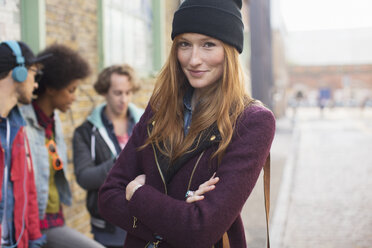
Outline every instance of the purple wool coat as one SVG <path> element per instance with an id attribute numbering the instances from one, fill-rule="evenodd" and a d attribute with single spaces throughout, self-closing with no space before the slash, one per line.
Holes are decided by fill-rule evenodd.
<path id="1" fill-rule="evenodd" d="M 222 247 L 222 235 L 227 232 L 231 248 L 241 248 L 246 247 L 244 228 L 240 214 L 243 206 L 255 185 L 267 157 L 269 153 L 275 130 L 275 119 L 271 111 L 260 105 L 252 105 L 247 107 L 239 118 L 231 141 L 219 165 L 216 157 L 211 159 L 212 154 L 217 149 L 218 137 L 212 133 L 202 143 L 215 142 L 182 160 L 182 164 L 167 183 L 159 164 L 160 160 L 154 147 L 150 145 L 141 150 L 137 150 L 146 140 L 151 129 L 149 122 L 152 116 L 152 112 L 148 106 L 141 119 L 134 129 L 131 138 L 114 165 L 99 193 L 99 206 L 101 215 L 110 222 L 119 226 L 128 232 L 124 248 L 143 248 L 151 241 L 155 241 L 154 234 L 160 235 L 163 239 L 159 248 L 201 248 Z M 213 191 L 206 193 L 204 200 L 188 204 L 185 200 L 185 195 L 188 190 L 196 190 L 201 184 L 210 179 L 214 172 L 220 179 Z M 135 192 L 129 202 L 125 197 L 125 189 L 127 184 L 140 174 L 146 174 L 146 183 Z"/>

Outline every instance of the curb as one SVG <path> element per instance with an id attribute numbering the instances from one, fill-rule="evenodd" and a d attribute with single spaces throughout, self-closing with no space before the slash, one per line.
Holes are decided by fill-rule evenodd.
<path id="1" fill-rule="evenodd" d="M 293 188 L 293 184 L 296 166 L 298 158 L 299 147 L 301 136 L 301 132 L 299 128 L 295 126 L 292 139 L 293 139 L 290 151 L 283 171 L 282 182 L 280 188 L 276 205 L 271 223 L 271 241 L 272 247 L 278 248 L 282 248 L 283 244 L 283 238 L 285 237 L 285 233 L 289 211 L 288 212 L 291 202 L 291 193 Z"/>

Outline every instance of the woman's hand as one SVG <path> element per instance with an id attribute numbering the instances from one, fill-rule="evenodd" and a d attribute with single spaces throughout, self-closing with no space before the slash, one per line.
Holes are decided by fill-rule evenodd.
<path id="1" fill-rule="evenodd" d="M 126 199 L 129 201 L 132 197 L 135 191 L 140 187 L 145 184 L 146 176 L 145 174 L 142 174 L 138 176 L 127 185 L 126 190 Z"/>
<path id="2" fill-rule="evenodd" d="M 204 198 L 204 194 L 215 189 L 215 184 L 218 183 L 219 179 L 218 177 L 215 177 L 215 172 L 212 177 L 210 179 L 199 186 L 198 190 L 194 191 L 188 191 L 188 193 L 186 193 L 190 196 L 187 196 L 186 201 L 187 203 L 191 203 L 205 199 Z"/>

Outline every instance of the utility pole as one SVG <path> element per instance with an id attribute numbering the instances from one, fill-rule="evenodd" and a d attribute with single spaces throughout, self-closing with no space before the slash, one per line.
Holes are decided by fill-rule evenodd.
<path id="1" fill-rule="evenodd" d="M 272 56 L 272 45 L 270 15 L 270 0 L 250 0 L 249 10 L 251 41 L 251 71 L 252 93 L 253 98 L 260 100 L 269 108 L 273 110 L 273 101 L 272 97 L 273 85 Z"/>

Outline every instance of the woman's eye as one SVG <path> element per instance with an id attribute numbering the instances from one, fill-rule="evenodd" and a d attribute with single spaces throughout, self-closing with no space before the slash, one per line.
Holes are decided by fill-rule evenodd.
<path id="1" fill-rule="evenodd" d="M 204 45 L 204 47 L 211 48 L 209 47 L 213 47 L 216 45 L 212 42 L 206 42 Z"/>
<path id="2" fill-rule="evenodd" d="M 70 93 L 74 93 L 76 90 L 75 86 L 74 88 L 70 88 L 69 91 Z"/>
<path id="3" fill-rule="evenodd" d="M 189 43 L 185 42 L 179 42 L 178 46 L 179 44 L 179 47 L 188 47 L 189 45 Z"/>

